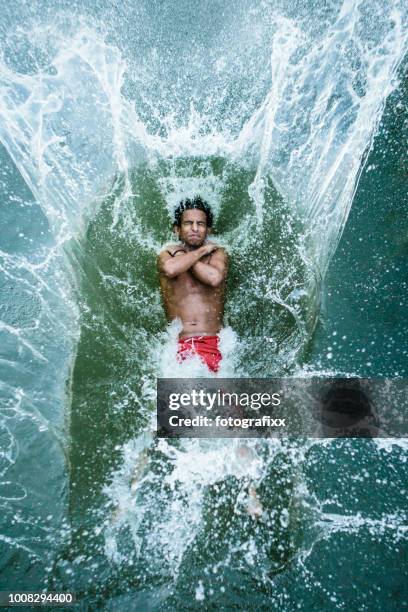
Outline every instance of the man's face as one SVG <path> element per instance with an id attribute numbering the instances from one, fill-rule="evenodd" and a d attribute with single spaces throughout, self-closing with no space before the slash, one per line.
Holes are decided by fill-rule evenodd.
<path id="1" fill-rule="evenodd" d="M 186 245 L 194 248 L 202 246 L 209 232 L 209 228 L 207 226 L 206 214 L 202 210 L 196 209 L 190 209 L 183 212 L 181 220 L 181 224 L 180 228 L 176 226 L 175 230 L 180 240 L 186 244 Z"/>

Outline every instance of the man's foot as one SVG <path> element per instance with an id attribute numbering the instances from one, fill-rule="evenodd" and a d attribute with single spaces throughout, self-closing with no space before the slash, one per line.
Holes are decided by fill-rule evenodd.
<path id="1" fill-rule="evenodd" d="M 246 510 L 253 518 L 260 519 L 263 513 L 263 508 L 255 487 L 251 485 L 248 491 L 248 499 L 246 505 Z"/>
<path id="2" fill-rule="evenodd" d="M 138 487 L 144 475 L 146 466 L 148 465 L 149 461 L 147 450 L 144 450 L 141 454 L 136 462 L 134 470 L 132 476 L 130 486 L 131 492 L 134 493 Z"/>

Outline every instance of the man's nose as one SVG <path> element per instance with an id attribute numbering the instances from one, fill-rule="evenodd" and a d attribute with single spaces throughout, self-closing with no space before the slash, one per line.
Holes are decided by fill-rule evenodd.
<path id="1" fill-rule="evenodd" d="M 197 222 L 193 222 L 193 231 L 196 232 L 198 231 L 198 224 Z"/>

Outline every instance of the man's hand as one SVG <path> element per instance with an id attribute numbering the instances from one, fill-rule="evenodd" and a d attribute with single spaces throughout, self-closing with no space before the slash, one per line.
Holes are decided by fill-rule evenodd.
<path id="1" fill-rule="evenodd" d="M 157 264 L 159 272 L 163 274 L 169 278 L 173 278 L 188 270 L 204 256 L 209 254 L 217 248 L 215 244 L 206 244 L 194 250 L 185 252 L 183 255 L 173 256 L 167 251 L 163 251 L 158 257 Z"/>
<path id="2" fill-rule="evenodd" d="M 224 249 L 213 243 L 207 243 L 192 251 L 187 251 L 181 255 L 173 256 L 167 251 L 163 251 L 159 256 L 157 262 L 159 272 L 169 278 L 173 278 L 186 271 L 190 270 L 195 277 L 202 282 L 213 287 L 217 287 L 225 280 L 227 268 L 227 256 Z M 205 263 L 199 259 L 211 255 L 211 263 Z"/>
<path id="3" fill-rule="evenodd" d="M 202 251 L 202 256 L 205 256 L 210 254 L 217 250 L 219 248 L 216 244 L 212 243 L 208 243 L 200 247 Z"/>

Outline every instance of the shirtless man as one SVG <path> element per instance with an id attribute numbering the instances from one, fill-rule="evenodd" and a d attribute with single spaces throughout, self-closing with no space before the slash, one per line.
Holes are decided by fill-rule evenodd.
<path id="1" fill-rule="evenodd" d="M 224 249 L 206 240 L 213 225 L 213 216 L 209 205 L 197 196 L 192 200 L 187 199 L 181 202 L 175 211 L 174 230 L 181 243 L 169 246 L 161 252 L 157 260 L 161 288 L 166 314 L 169 321 L 179 317 L 183 326 L 179 336 L 177 358 L 180 363 L 190 355 L 197 354 L 212 372 L 217 372 L 222 357 L 219 348 L 219 332 L 222 326 L 226 277 L 227 273 L 227 255 Z"/>
<path id="2" fill-rule="evenodd" d="M 198 354 L 211 371 L 217 372 L 222 357 L 218 347 L 218 333 L 222 326 L 228 259 L 224 249 L 206 240 L 212 228 L 213 216 L 210 208 L 201 198 L 197 197 L 192 200 L 187 199 L 181 202 L 175 211 L 174 230 L 181 243 L 170 246 L 161 252 L 157 260 L 161 289 L 166 313 L 169 321 L 180 317 L 183 327 L 179 337 L 177 358 L 180 362 L 192 354 Z M 263 509 L 254 484 L 250 483 L 246 505 L 247 512 L 256 519 L 262 517 Z M 236 448 L 236 456 L 239 461 L 249 464 L 256 459 L 256 454 L 243 443 Z"/>

